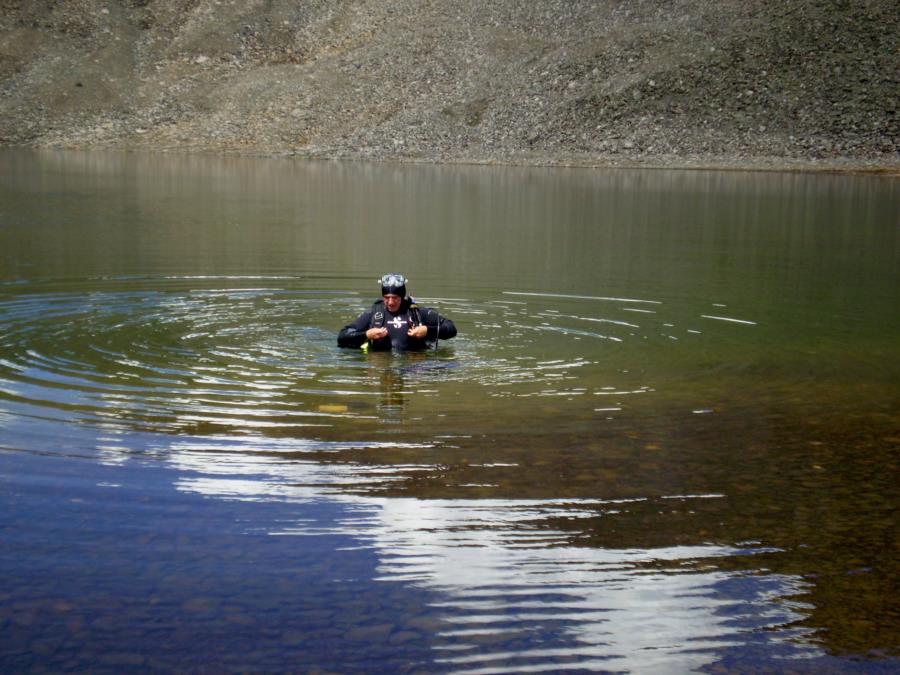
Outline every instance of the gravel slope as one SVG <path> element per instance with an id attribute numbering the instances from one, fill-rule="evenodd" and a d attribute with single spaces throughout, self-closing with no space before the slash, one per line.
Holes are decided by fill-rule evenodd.
<path id="1" fill-rule="evenodd" d="M 900 137 L 897 114 L 900 65 L 900 14 L 896 0 L 770 2 L 758 0 L 585 1 L 573 0 L 357 0 L 252 0 L 66 0 L 0 0 L 0 145 L 166 149 L 391 160 L 547 164 L 900 170 Z"/>

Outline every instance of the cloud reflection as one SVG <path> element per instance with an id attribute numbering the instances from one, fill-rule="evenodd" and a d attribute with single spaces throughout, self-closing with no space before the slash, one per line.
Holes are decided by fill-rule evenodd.
<path id="1" fill-rule="evenodd" d="M 436 599 L 431 605 L 442 626 L 436 636 L 437 662 L 449 671 L 466 673 L 525 672 L 578 668 L 636 672 L 688 672 L 716 663 L 723 651 L 765 639 L 770 651 L 775 643 L 795 657 L 812 649 L 787 643 L 785 626 L 801 618 L 800 612 L 776 600 L 801 593 L 804 583 L 790 576 L 726 571 L 715 560 L 753 555 L 761 549 L 708 544 L 647 549 L 617 549 L 579 545 L 570 526 L 564 531 L 552 525 L 612 515 L 637 500 L 443 499 L 385 498 L 348 494 L 346 488 L 361 480 L 399 480 L 397 472 L 384 467 L 299 461 L 273 455 L 213 452 L 201 438 L 173 447 L 170 460 L 181 472 L 178 489 L 218 498 L 247 500 L 336 501 L 345 506 L 339 519 L 310 517 L 307 512 L 294 523 L 276 523 L 268 534 L 282 536 L 350 535 L 378 556 L 376 583 L 403 583 L 432 592 Z M 696 499 L 719 499 L 721 494 L 677 496 Z"/>

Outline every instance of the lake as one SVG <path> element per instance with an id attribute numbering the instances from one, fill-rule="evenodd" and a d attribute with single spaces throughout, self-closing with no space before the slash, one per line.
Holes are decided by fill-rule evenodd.
<path id="1" fill-rule="evenodd" d="M 900 428 L 900 182 L 890 177 L 818 174 L 369 164 L 158 154 L 3 150 L 0 161 L 0 671 L 477 673 L 532 672 L 896 672 L 900 665 L 897 486 Z M 389 354 L 337 349 L 336 332 L 377 300 L 381 273 L 403 272 L 418 302 L 454 320 L 460 335 L 425 353 Z"/>

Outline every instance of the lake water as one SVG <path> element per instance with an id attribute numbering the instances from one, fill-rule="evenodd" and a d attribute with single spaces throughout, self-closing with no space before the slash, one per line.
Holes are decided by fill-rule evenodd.
<path id="1" fill-rule="evenodd" d="M 0 671 L 338 672 L 896 672 L 900 665 L 897 485 L 900 439 L 900 182 L 882 177 L 764 173 L 407 166 L 208 157 L 6 150 L 0 161 Z M 337 349 L 335 333 L 376 299 L 380 274 L 403 271 L 417 300 L 454 320 L 460 335 L 427 353 L 398 355 Z"/>

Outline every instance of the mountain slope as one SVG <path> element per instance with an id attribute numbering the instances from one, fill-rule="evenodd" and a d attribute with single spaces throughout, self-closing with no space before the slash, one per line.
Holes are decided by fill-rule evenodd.
<path id="1" fill-rule="evenodd" d="M 758 0 L 591 1 L 561 0 L 475 2 L 468 0 L 251 1 L 207 0 L 87 0 L 11 2 L 0 3 L 0 145 L 145 147 L 404 160 L 597 164 L 898 167 L 900 148 L 897 115 L 900 19 L 895 0 L 769 2 Z"/>

